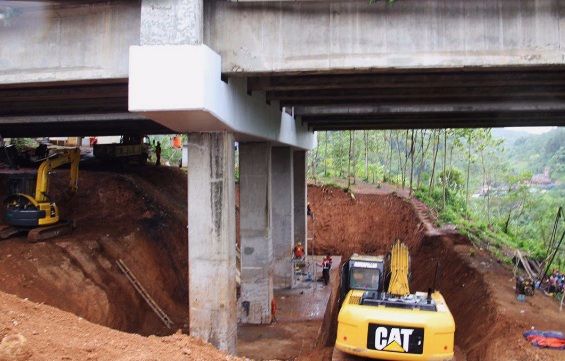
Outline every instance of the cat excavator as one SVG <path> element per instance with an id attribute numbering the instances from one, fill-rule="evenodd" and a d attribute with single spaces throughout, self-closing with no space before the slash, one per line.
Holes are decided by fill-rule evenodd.
<path id="1" fill-rule="evenodd" d="M 455 322 L 442 295 L 430 288 L 427 292 L 410 293 L 410 258 L 407 246 L 398 239 L 393 245 L 389 256 L 353 255 L 341 268 L 341 280 L 340 307 L 338 318 L 337 336 L 335 345 L 338 350 L 352 355 L 383 360 L 452 360 L 454 356 L 454 344 Z"/>
<path id="2" fill-rule="evenodd" d="M 28 232 L 28 241 L 35 242 L 69 233 L 74 229 L 74 222 L 60 220 L 59 208 L 49 195 L 49 174 L 51 170 L 66 164 L 70 164 L 70 192 L 75 193 L 77 189 L 78 169 L 80 158 L 80 148 L 67 149 L 57 150 L 54 155 L 42 162 L 37 172 L 37 179 L 25 173 L 16 176 L 12 176 L 8 183 L 8 187 L 13 193 L 4 200 L 6 225 L 0 226 L 0 238 L 5 239 L 22 232 Z"/>

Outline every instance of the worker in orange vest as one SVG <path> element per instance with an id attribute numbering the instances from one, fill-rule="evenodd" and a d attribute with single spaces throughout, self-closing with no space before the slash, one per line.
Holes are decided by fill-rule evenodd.
<path id="1" fill-rule="evenodd" d="M 303 259 L 304 255 L 304 250 L 301 242 L 298 242 L 296 246 L 295 246 L 293 250 L 293 254 L 295 259 Z"/>

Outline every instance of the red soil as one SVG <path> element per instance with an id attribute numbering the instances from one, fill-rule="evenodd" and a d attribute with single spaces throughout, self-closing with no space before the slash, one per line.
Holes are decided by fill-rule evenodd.
<path id="1" fill-rule="evenodd" d="M 186 333 L 188 316 L 186 200 L 186 175 L 176 168 L 146 166 L 119 173 L 82 170 L 80 175 L 78 196 L 66 201 L 59 190 L 66 188 L 67 170 L 60 171 L 52 177 L 52 197 L 58 200 L 64 217 L 73 217 L 78 225 L 74 233 L 46 242 L 28 244 L 23 237 L 0 241 L 0 339 L 10 335 L 12 342 L 0 346 L 0 360 L 130 360 L 231 359 L 226 355 L 176 330 Z M 341 254 L 345 260 L 352 253 L 387 253 L 394 239 L 401 238 L 408 244 L 412 257 L 413 289 L 424 290 L 432 286 L 437 262 L 441 268 L 441 290 L 456 320 L 457 360 L 564 360 L 565 351 L 539 350 L 527 344 L 521 333 L 530 329 L 565 331 L 565 318 L 553 300 L 539 293 L 523 302 L 516 302 L 513 273 L 481 250 L 474 247 L 468 239 L 451 231 L 432 230 L 425 207 L 402 192 L 392 194 L 369 186 L 359 187 L 353 197 L 336 188 L 310 186 L 308 196 L 315 218 L 315 253 Z M 155 300 L 174 321 L 174 328 L 167 329 L 138 295 L 121 273 L 115 263 L 119 259 L 123 260 Z M 318 361 L 329 355 L 327 347 L 319 346 L 284 356 Z M 283 337 L 302 338 L 300 334 L 281 327 Z M 19 334 L 27 339 L 18 355 Z M 0 196 L 5 196 L 5 190 L 0 189 Z M 272 337 L 277 337 L 275 326 Z"/>

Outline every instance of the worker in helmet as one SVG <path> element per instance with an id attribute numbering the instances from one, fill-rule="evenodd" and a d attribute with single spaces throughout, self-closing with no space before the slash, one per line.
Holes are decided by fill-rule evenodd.
<path id="1" fill-rule="evenodd" d="M 293 255 L 295 259 L 300 259 L 300 260 L 304 258 L 304 250 L 301 242 L 298 242 L 294 248 L 293 251 Z"/>

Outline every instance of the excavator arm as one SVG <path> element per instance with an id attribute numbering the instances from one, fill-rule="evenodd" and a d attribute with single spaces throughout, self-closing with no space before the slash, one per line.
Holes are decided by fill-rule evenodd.
<path id="1" fill-rule="evenodd" d="M 388 294 L 396 296 L 404 296 L 410 294 L 409 284 L 410 260 L 409 252 L 407 246 L 398 239 L 393 246 L 391 252 L 390 269 L 391 267 L 391 277 L 388 289 Z"/>
<path id="2" fill-rule="evenodd" d="M 71 164 L 70 177 L 70 190 L 73 194 L 78 188 L 78 169 L 80 158 L 80 148 L 74 148 L 72 149 L 65 149 L 57 153 L 59 156 L 47 159 L 40 166 L 38 170 L 36 189 L 35 196 L 37 202 L 43 202 L 48 201 L 49 185 L 49 172 L 53 169 L 66 164 Z"/>

